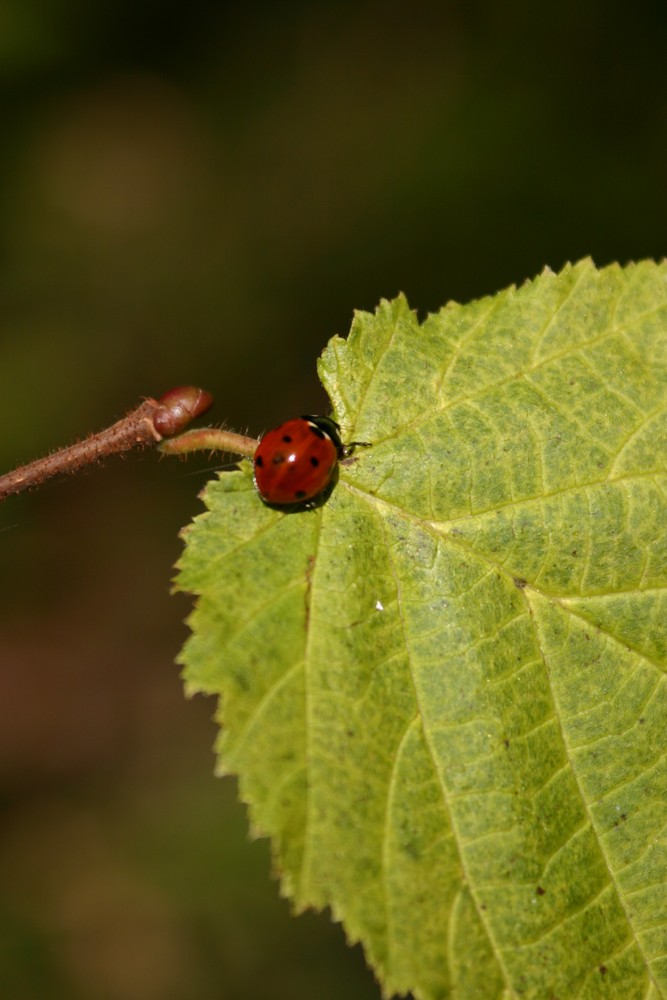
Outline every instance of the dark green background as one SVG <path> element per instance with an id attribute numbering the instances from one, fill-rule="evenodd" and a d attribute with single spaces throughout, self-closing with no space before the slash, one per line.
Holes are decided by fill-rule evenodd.
<path id="1" fill-rule="evenodd" d="M 331 334 L 347 332 L 352 313 L 402 289 L 422 316 L 451 298 L 464 301 L 590 253 L 598 264 L 664 255 L 667 218 L 667 9 L 664 4 L 565 3 L 167 3 L 109 0 L 0 0 L 0 465 L 6 469 L 113 421 L 140 398 L 183 383 L 201 384 L 216 396 L 214 419 L 254 434 L 286 417 L 326 407 L 315 373 L 315 359 Z M 173 660 L 186 633 L 187 598 L 168 596 L 171 568 L 181 548 L 176 533 L 200 507 L 196 495 L 208 476 L 208 457 L 162 461 L 144 454 L 7 502 L 0 508 L 0 805 L 0 995 L 20 1000 L 44 997 L 121 1000 L 376 997 L 373 979 L 327 917 L 293 919 L 270 879 L 267 844 L 247 842 L 233 783 L 212 778 L 213 703 L 184 701 Z"/>

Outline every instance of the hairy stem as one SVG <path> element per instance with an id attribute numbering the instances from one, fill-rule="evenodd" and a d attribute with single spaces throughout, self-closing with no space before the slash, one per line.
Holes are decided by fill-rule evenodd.
<path id="1" fill-rule="evenodd" d="M 6 497 L 40 485 L 56 475 L 74 472 L 109 455 L 121 453 L 131 449 L 157 443 L 161 439 L 154 427 L 153 417 L 159 405 L 156 400 L 148 399 L 129 414 L 105 430 L 18 468 L 0 477 L 0 501 Z"/>
<path id="2" fill-rule="evenodd" d="M 71 445 L 16 469 L 0 477 L 0 500 L 9 496 L 40 485 L 54 476 L 75 472 L 110 455 L 122 453 L 132 449 L 153 446 L 162 441 L 164 435 L 177 432 L 210 407 L 213 401 L 212 396 L 203 390 L 187 386 L 171 390 L 157 400 L 149 398 L 112 426 Z"/>
<path id="3" fill-rule="evenodd" d="M 201 450 L 210 451 L 220 451 L 240 455 L 244 457 L 252 457 L 258 445 L 258 440 L 221 429 L 213 428 L 203 428 L 186 432 L 161 442 L 158 449 L 164 454 L 179 455 Z"/>

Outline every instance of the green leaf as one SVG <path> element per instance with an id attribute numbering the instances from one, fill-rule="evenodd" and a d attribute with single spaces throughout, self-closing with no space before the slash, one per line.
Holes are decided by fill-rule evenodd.
<path id="1" fill-rule="evenodd" d="M 236 773 L 256 832 L 271 836 L 283 890 L 297 907 L 329 907 L 352 941 L 361 940 L 386 994 L 411 990 L 417 998 L 667 998 L 667 267 L 649 262 L 600 270 L 587 260 L 466 306 L 451 303 L 420 325 L 402 297 L 356 316 L 348 339 L 333 338 L 319 367 L 345 438 L 373 443 L 342 463 L 338 484 L 320 509 L 285 513 L 266 507 L 254 492 L 249 463 L 206 488 L 206 511 L 189 530 L 178 586 L 199 595 L 183 657 L 187 690 L 220 694 L 219 771 Z"/>

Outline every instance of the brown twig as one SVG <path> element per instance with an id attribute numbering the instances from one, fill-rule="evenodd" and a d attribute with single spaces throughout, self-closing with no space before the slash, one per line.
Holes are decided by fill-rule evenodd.
<path id="1" fill-rule="evenodd" d="M 209 408 L 213 400 L 210 394 L 194 387 L 180 387 L 167 393 L 158 400 L 148 398 L 126 416 L 109 427 L 80 441 L 16 469 L 0 477 L 0 500 L 9 496 L 40 485 L 50 478 L 62 474 L 73 473 L 90 464 L 100 461 L 110 455 L 158 444 L 164 435 L 178 432 L 193 419 Z"/>

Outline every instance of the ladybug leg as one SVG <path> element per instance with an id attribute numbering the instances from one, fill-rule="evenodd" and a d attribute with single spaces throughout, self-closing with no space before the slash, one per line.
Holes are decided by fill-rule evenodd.
<path id="1" fill-rule="evenodd" d="M 372 447 L 372 442 L 356 441 L 352 441 L 343 445 L 341 449 L 341 457 L 344 459 L 350 457 L 356 448 L 361 447 Z"/>

